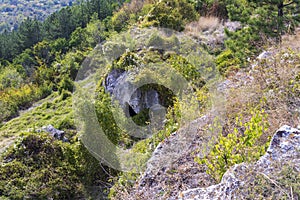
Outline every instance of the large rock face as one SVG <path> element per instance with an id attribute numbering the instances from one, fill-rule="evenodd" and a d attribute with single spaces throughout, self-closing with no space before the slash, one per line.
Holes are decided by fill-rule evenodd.
<path id="1" fill-rule="evenodd" d="M 118 100 L 122 107 L 126 109 L 127 103 L 130 107 L 136 114 L 141 112 L 144 109 L 148 109 L 155 106 L 161 104 L 159 94 L 156 90 L 152 89 L 147 90 L 143 90 L 140 88 L 138 88 L 134 85 L 128 80 L 128 72 L 124 70 L 120 69 L 113 69 L 107 76 L 104 85 L 106 91 L 117 100 Z M 132 113 L 129 114 L 132 115 Z"/>
<path id="2" fill-rule="evenodd" d="M 274 135 L 266 154 L 260 158 L 257 162 L 250 164 L 243 163 L 234 166 L 224 174 L 222 181 L 218 185 L 206 172 L 206 167 L 198 164 L 194 161 L 193 153 L 200 147 L 203 149 L 208 142 L 210 138 L 199 134 L 199 127 L 213 120 L 213 116 L 205 116 L 194 121 L 187 126 L 183 127 L 173 134 L 157 147 L 147 165 L 147 169 L 137 182 L 132 191 L 124 199 L 138 199 L 142 200 L 151 199 L 164 199 L 173 200 L 177 199 L 186 200 L 206 200 L 251 199 L 282 199 L 285 194 L 288 199 L 295 199 L 300 198 L 300 182 L 298 185 L 298 192 L 296 188 L 290 195 L 290 186 L 294 184 L 296 180 L 300 181 L 300 130 L 285 126 L 281 127 Z M 293 177 L 290 170 L 288 173 L 283 172 L 286 167 L 291 167 L 298 178 L 289 180 L 289 176 Z M 275 180 L 280 176 L 285 180 L 283 185 Z M 266 183 L 260 182 L 259 178 L 265 179 Z M 287 187 L 288 191 L 283 191 L 283 186 Z M 254 188 L 261 183 L 257 190 Z"/>
<path id="3" fill-rule="evenodd" d="M 204 168 L 194 161 L 194 157 L 192 153 L 196 151 L 199 147 L 204 147 L 210 138 L 199 134 L 199 127 L 203 126 L 213 119 L 211 116 L 204 116 L 193 121 L 175 132 L 156 147 L 156 148 L 147 164 L 147 169 L 138 181 L 130 196 L 135 196 L 139 197 L 131 199 L 172 199 L 176 200 L 179 191 L 191 188 L 208 186 L 214 183 L 212 179 L 205 172 L 205 168 Z M 124 197 L 124 199 L 128 199 L 130 197 Z"/>
<path id="4" fill-rule="evenodd" d="M 275 189 L 279 190 L 289 198 L 296 199 L 300 197 L 296 196 L 300 191 L 290 192 L 285 192 L 274 179 L 276 179 L 276 174 L 281 174 L 281 170 L 285 167 L 292 166 L 298 176 L 300 172 L 300 130 L 292 128 L 288 126 L 282 126 L 275 134 L 272 139 L 266 154 L 262 157 L 254 164 L 242 164 L 236 165 L 224 174 L 221 183 L 205 188 L 198 188 L 192 189 L 179 193 L 178 198 L 186 200 L 191 199 L 195 200 L 216 199 L 222 200 L 233 199 L 245 199 L 249 194 L 245 188 L 250 187 L 249 183 L 255 181 L 254 177 L 248 176 L 251 174 L 260 174 L 273 184 L 275 185 L 274 190 L 274 195 L 276 195 Z M 259 198 L 258 192 L 254 198 L 254 199 Z"/>

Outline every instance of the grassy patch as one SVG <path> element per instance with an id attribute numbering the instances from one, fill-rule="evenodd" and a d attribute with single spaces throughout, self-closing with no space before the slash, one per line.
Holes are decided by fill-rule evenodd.
<path id="1" fill-rule="evenodd" d="M 72 129 L 75 129 L 73 113 L 72 106 L 72 101 L 71 96 L 62 101 L 61 99 L 61 95 L 58 95 L 58 93 L 54 93 L 47 98 L 38 102 L 31 107 L 27 110 L 22 112 L 19 117 L 11 120 L 3 125 L 0 129 L 0 139 L 1 141 L 0 146 L 4 147 L 6 143 L 10 144 L 11 139 L 16 137 L 23 132 L 34 131 L 50 124 L 57 128 L 65 130 L 70 134 L 74 135 Z"/>
<path id="2" fill-rule="evenodd" d="M 242 195 L 244 199 L 300 199 L 300 177 L 299 172 L 294 164 L 289 163 L 289 164 L 276 163 L 272 165 L 273 173 L 268 175 L 260 171 L 254 170 L 250 170 L 246 175 L 244 180 L 245 184 L 237 190 L 236 190 L 234 196 L 238 197 Z"/>

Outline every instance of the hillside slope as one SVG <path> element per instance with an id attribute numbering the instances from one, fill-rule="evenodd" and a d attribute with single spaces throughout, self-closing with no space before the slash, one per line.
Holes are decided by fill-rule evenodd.
<path id="1" fill-rule="evenodd" d="M 53 93 L 53 94 L 44 99 L 41 100 L 35 103 L 29 108 L 26 110 L 21 111 L 19 116 L 7 122 L 1 126 L 0 131 L 0 139 L 1 137 L 0 145 L 1 153 L 17 138 L 19 134 L 36 130 L 48 125 L 51 124 L 55 125 L 58 128 L 65 128 L 60 124 L 67 123 L 72 123 L 68 126 L 75 128 L 73 120 L 71 99 L 69 98 L 64 101 L 60 99 L 62 98 L 57 93 Z"/>
<path id="2" fill-rule="evenodd" d="M 0 34 L 5 30 L 9 31 L 16 30 L 21 22 L 28 17 L 32 18 L 36 18 L 36 19 L 41 21 L 54 12 L 66 6 L 70 6 L 76 1 L 72 0 L 50 1 L 35 0 L 27 1 L 17 0 L 13 1 L 7 0 L 2 0 L 0 3 Z"/>
<path id="3" fill-rule="evenodd" d="M 284 196 L 298 198 L 299 194 L 299 181 L 297 164 L 298 154 L 285 159 L 285 167 L 279 167 L 276 163 L 268 165 L 268 169 L 274 172 L 262 177 L 251 171 L 259 168 L 252 165 L 267 151 L 269 142 L 277 128 L 285 124 L 295 127 L 299 126 L 300 114 L 299 110 L 300 106 L 300 49 L 293 39 L 297 39 L 300 34 L 298 30 L 295 35 L 285 36 L 280 48 L 271 46 L 251 63 L 252 68 L 239 71 L 218 83 L 217 90 L 221 97 L 227 100 L 220 103 L 216 103 L 205 112 L 204 116 L 182 127 L 158 145 L 147 163 L 147 167 L 143 174 L 139 176 L 131 186 L 123 185 L 118 185 L 114 188 L 117 192 L 115 199 L 179 199 L 215 199 L 219 197 L 223 199 L 234 198 L 227 195 L 241 195 L 236 198 L 245 199 L 248 194 L 251 199 L 269 198 L 280 198 Z M 247 184 L 251 185 L 251 181 L 257 180 L 257 187 L 250 186 L 253 190 L 245 192 L 248 187 L 244 185 L 240 190 L 246 193 L 239 193 L 240 189 L 235 188 L 230 176 L 225 174 L 235 171 L 230 166 L 243 162 L 250 163 L 250 171 L 235 174 L 239 177 L 243 174 L 247 177 Z M 229 145 L 229 154 L 246 156 L 249 158 L 236 160 L 233 164 L 224 164 L 222 169 L 223 155 L 221 150 L 212 156 L 220 156 L 221 159 L 206 163 L 201 162 L 212 152 L 216 146 Z M 234 150 L 239 147 L 239 139 L 235 140 L 226 139 L 219 144 L 222 134 L 233 134 L 250 134 L 246 136 L 255 139 L 251 145 L 243 147 L 251 153 Z M 297 141 L 298 135 L 294 140 L 289 141 L 292 151 L 300 147 Z M 276 151 L 276 157 L 281 157 L 281 146 L 288 145 L 283 140 Z M 237 190 L 229 194 L 225 193 L 227 185 L 232 183 L 232 188 Z M 224 173 L 224 183 L 213 185 L 220 181 L 219 174 L 222 168 L 221 179 Z M 130 173 L 123 175 L 131 180 Z M 279 185 L 271 186 L 274 182 L 279 181 Z M 261 135 L 250 135 L 261 131 Z M 260 126 L 264 127 L 262 131 L 256 128 Z M 294 134 L 297 135 L 299 131 L 293 129 Z M 293 179 L 287 174 L 292 173 Z M 213 164 L 209 169 L 207 164 Z M 261 113 L 262 119 L 257 118 Z M 224 154 L 228 150 L 224 147 Z M 287 152 L 287 156 L 294 154 Z M 288 132 L 288 128 L 282 128 Z M 277 141 L 273 140 L 272 145 Z"/>
<path id="4" fill-rule="evenodd" d="M 300 119 L 300 30 L 298 26 L 300 2 L 236 0 L 225 1 L 197 0 L 89 0 L 53 13 L 43 22 L 28 19 L 23 22 L 18 30 L 0 35 L 0 199 L 20 200 L 25 199 L 141 199 L 213 198 L 217 195 L 225 199 L 239 191 L 243 191 L 238 199 L 248 198 L 299 198 L 299 170 L 297 164 L 299 154 L 295 153 L 296 159 L 289 154 L 289 150 L 298 148 L 298 130 L 293 130 L 286 139 L 279 134 L 290 132 L 286 126 L 273 137 L 277 129 L 283 125 L 298 127 Z M 270 155 L 270 145 L 276 151 L 285 151 L 283 162 L 292 167 L 281 169 L 280 165 L 265 166 L 269 171 L 265 173 L 260 165 L 240 163 L 256 163 L 263 155 Z M 239 175 L 247 177 L 245 187 L 254 183 L 258 187 L 251 187 L 252 191 L 241 188 L 234 190 L 239 180 L 235 179 L 234 183 L 225 181 Z M 234 166 L 239 166 L 240 173 L 228 176 Z M 251 172 L 253 166 L 260 170 L 260 174 Z M 243 171 L 243 166 L 250 166 L 250 171 Z M 215 191 L 229 190 L 221 195 Z M 227 190 L 226 184 L 233 186 Z M 212 197 L 202 196 L 209 193 Z"/>
<path id="5" fill-rule="evenodd" d="M 195 188 L 179 193 L 178 199 L 187 200 L 191 199 L 198 200 L 221 199 L 219 200 L 233 199 L 264 199 L 273 198 L 277 199 L 281 198 L 294 199 L 299 199 L 300 194 L 299 189 L 300 189 L 299 162 L 300 156 L 299 152 L 300 144 L 300 130 L 292 128 L 288 126 L 284 126 L 277 130 L 272 139 L 266 154 L 255 163 L 248 164 L 244 163 L 236 165 L 226 172 L 223 177 L 221 183 L 205 188 Z"/>

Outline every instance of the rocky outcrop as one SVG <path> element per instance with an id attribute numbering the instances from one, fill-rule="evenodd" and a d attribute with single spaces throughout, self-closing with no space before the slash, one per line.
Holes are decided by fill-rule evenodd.
<path id="1" fill-rule="evenodd" d="M 51 136 L 59 140 L 62 140 L 64 142 L 68 142 L 68 140 L 65 136 L 65 132 L 57 129 L 52 126 L 53 125 L 50 125 L 42 127 L 42 131 L 46 132 L 50 134 L 51 134 Z"/>
<path id="2" fill-rule="evenodd" d="M 206 46 L 209 50 L 214 52 L 215 51 L 219 49 L 224 49 L 225 47 L 225 41 L 227 37 L 225 33 L 225 29 L 229 30 L 230 31 L 235 31 L 242 28 L 242 26 L 240 22 L 234 21 L 227 21 L 223 23 L 221 22 L 216 18 L 206 18 L 200 17 L 199 21 L 197 22 L 192 22 L 186 26 L 185 32 L 189 35 L 196 39 L 199 44 Z M 212 21 L 206 25 L 206 20 Z"/>
<path id="3" fill-rule="evenodd" d="M 144 90 L 138 88 L 128 80 L 129 72 L 121 69 L 113 69 L 107 76 L 105 80 L 104 86 L 106 91 L 117 100 L 118 100 L 122 107 L 128 111 L 128 105 L 129 109 L 128 115 L 132 116 L 130 110 L 132 109 L 136 114 L 140 112 L 145 109 L 149 109 L 154 106 L 161 104 L 160 99 L 159 93 L 154 89 Z"/>
<path id="4" fill-rule="evenodd" d="M 245 199 L 249 194 L 244 188 L 249 188 L 249 183 L 255 180 L 251 174 L 259 174 L 263 176 L 273 184 L 275 185 L 274 191 L 278 185 L 279 190 L 282 190 L 275 181 L 271 180 L 276 178 L 276 174 L 280 174 L 284 166 L 293 166 L 293 169 L 296 170 L 296 174 L 299 174 L 300 170 L 300 130 L 292 128 L 288 126 L 283 126 L 274 134 L 269 147 L 265 155 L 258 160 L 255 164 L 242 164 L 236 165 L 224 174 L 221 183 L 205 188 L 200 188 L 190 189 L 179 193 L 178 198 L 186 200 L 194 199 L 192 200 L 218 199 L 222 200 L 233 199 Z M 289 193 L 285 192 L 288 198 L 297 199 L 297 196 L 293 195 L 293 192 Z"/>
<path id="5" fill-rule="evenodd" d="M 130 195 L 131 196 L 138 196 L 138 199 L 177 199 L 177 195 L 179 191 L 195 187 L 204 187 L 214 183 L 211 177 L 205 173 L 205 168 L 194 161 L 194 157 L 193 152 L 197 151 L 200 147 L 204 147 L 211 138 L 201 134 L 199 128 L 213 119 L 209 116 L 204 116 L 191 122 L 174 133 L 157 146 L 147 164 L 147 169 L 138 181 L 136 186 Z"/>
<path id="6" fill-rule="evenodd" d="M 268 51 L 264 51 L 260 54 L 259 55 L 257 58 L 259 60 L 267 59 L 271 57 L 273 54 L 272 52 Z"/>
<path id="7" fill-rule="evenodd" d="M 287 192 L 282 189 L 282 184 L 276 181 L 279 175 L 284 179 L 291 175 L 291 170 L 284 174 L 282 170 L 288 167 L 292 168 L 294 173 L 299 176 L 300 169 L 300 130 L 292 128 L 288 126 L 284 126 L 277 130 L 272 139 L 269 147 L 265 155 L 260 158 L 256 163 L 243 163 L 234 166 L 224 174 L 221 183 L 217 184 L 206 172 L 206 167 L 195 162 L 193 157 L 198 156 L 201 152 L 196 155 L 200 147 L 202 150 L 211 138 L 204 136 L 201 131 L 201 127 L 212 120 L 212 116 L 204 116 L 183 127 L 169 137 L 163 142 L 158 145 L 147 165 L 147 169 L 137 182 L 135 186 L 128 196 L 135 198 L 126 197 L 125 199 L 139 199 L 143 200 L 150 199 L 166 199 L 173 200 L 177 199 L 186 200 L 213 200 L 218 199 L 222 200 L 235 199 L 282 199 L 284 194 L 289 199 L 295 199 L 300 198 L 299 191 L 293 190 L 291 193 L 290 184 L 295 184 L 296 179 L 282 182 L 286 184 Z M 267 183 L 256 181 L 259 177 L 264 179 Z M 265 194 L 259 194 L 263 192 L 267 193 L 271 193 L 271 198 Z M 259 189 L 255 190 L 256 185 Z M 252 193 L 248 191 L 253 189 Z M 269 183 L 269 188 L 266 187 Z"/>

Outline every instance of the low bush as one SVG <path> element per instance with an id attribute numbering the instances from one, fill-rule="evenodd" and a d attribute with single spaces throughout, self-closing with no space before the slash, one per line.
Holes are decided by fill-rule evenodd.
<path id="1" fill-rule="evenodd" d="M 268 130 L 268 124 L 266 120 L 266 115 L 263 110 L 259 110 L 258 108 L 251 112 L 252 117 L 248 122 L 242 123 L 242 116 L 236 118 L 236 122 L 235 127 L 233 132 L 228 134 L 225 136 L 220 132 L 216 143 L 212 145 L 210 152 L 203 158 L 196 158 L 196 161 L 201 164 L 205 164 L 208 168 L 207 173 L 213 176 L 216 181 L 220 181 L 224 173 L 232 166 L 236 164 L 244 162 L 248 162 L 259 159 L 265 152 L 269 144 L 261 145 L 259 142 L 260 137 Z M 210 131 L 223 130 L 219 127 L 213 127 Z"/>
<path id="2" fill-rule="evenodd" d="M 216 61 L 217 68 L 221 74 L 225 76 L 230 73 L 231 70 L 238 69 L 240 68 L 241 60 L 240 62 L 239 58 L 235 57 L 234 53 L 229 49 L 228 49 L 224 51 L 217 56 Z"/>
<path id="3" fill-rule="evenodd" d="M 10 67 L 6 67 L 3 69 L 1 69 L 0 80 L 0 91 L 2 91 L 7 88 L 17 88 L 21 86 L 24 82 L 22 75 L 22 74 L 19 73 L 17 69 L 16 69 L 11 66 Z"/>
<path id="4" fill-rule="evenodd" d="M 92 185 L 97 186 L 96 180 L 105 180 L 106 176 L 103 170 L 96 159 L 92 157 L 79 141 L 75 141 L 75 143 L 64 143 L 55 139 L 47 134 L 39 133 L 38 134 L 26 133 L 16 142 L 14 146 L 6 151 L 1 159 L 0 174 L 0 196 L 12 199 L 78 199 L 87 198 L 87 191 L 85 187 Z"/>
<path id="5" fill-rule="evenodd" d="M 39 87 L 36 85 L 31 85 L 24 85 L 19 88 L 9 88 L 1 92 L 0 93 L 0 110 L 2 114 L 0 118 L 1 123 L 2 121 L 7 120 L 17 115 L 18 114 L 18 110 L 27 108 L 34 102 L 47 96 L 51 93 L 52 89 L 51 86 L 43 85 Z"/>
<path id="6" fill-rule="evenodd" d="M 190 22 L 196 20 L 198 15 L 194 8 L 192 4 L 185 0 L 179 0 L 181 1 L 176 0 L 166 1 L 168 0 L 163 0 L 161 1 L 157 1 L 153 6 L 153 7 L 147 15 L 144 23 L 150 22 L 153 24 L 152 25 L 165 28 L 169 28 L 175 30 L 180 31 L 184 30 L 184 27 L 187 22 Z"/>
<path id="7" fill-rule="evenodd" d="M 223 173 L 231 166 L 238 163 L 250 161 L 258 159 L 264 152 L 273 133 L 281 126 L 285 124 L 295 127 L 299 124 L 300 115 L 298 110 L 300 97 L 299 68 L 298 66 L 300 61 L 299 55 L 293 51 L 284 49 L 282 52 L 272 54 L 268 59 L 252 62 L 252 70 L 242 69 L 234 76 L 229 76 L 227 79 L 229 85 L 225 86 L 226 96 L 226 103 L 220 108 L 214 107 L 224 113 L 222 116 L 223 123 L 221 128 L 220 125 L 212 126 L 211 133 L 217 132 L 219 135 L 211 146 L 210 152 L 206 156 L 196 159 L 198 162 L 206 164 L 208 168 L 208 172 L 218 181 L 222 178 Z"/>

